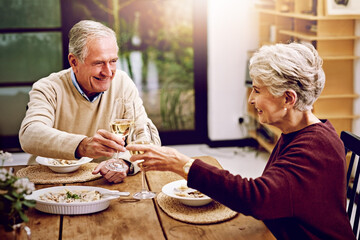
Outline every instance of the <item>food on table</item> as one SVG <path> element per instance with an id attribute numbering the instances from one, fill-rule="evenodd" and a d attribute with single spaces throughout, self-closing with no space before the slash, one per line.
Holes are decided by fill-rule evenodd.
<path id="1" fill-rule="evenodd" d="M 188 187 L 185 185 L 181 185 L 181 186 L 174 188 L 174 191 L 175 195 L 182 197 L 198 198 L 202 198 L 206 196 L 207 195 L 205 195 L 199 191 Z"/>
<path id="2" fill-rule="evenodd" d="M 60 159 L 54 160 L 56 159 L 53 159 L 49 160 L 49 163 L 53 165 L 62 166 L 72 165 L 78 163 L 78 160 L 64 160 Z"/>
<path id="3" fill-rule="evenodd" d="M 80 190 L 74 190 L 70 191 L 66 189 L 56 192 L 48 192 L 44 194 L 39 196 L 39 199 L 48 202 L 63 203 L 84 202 L 90 202 L 99 200 L 102 198 L 102 194 L 98 191 Z"/>

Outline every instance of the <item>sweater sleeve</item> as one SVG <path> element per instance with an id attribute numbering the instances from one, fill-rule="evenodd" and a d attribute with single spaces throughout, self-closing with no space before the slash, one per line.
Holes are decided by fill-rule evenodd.
<path id="1" fill-rule="evenodd" d="M 342 207 L 345 196 L 345 186 L 344 182 L 345 170 L 344 152 L 342 144 L 335 133 L 330 134 L 319 127 L 314 127 L 315 131 L 304 130 L 300 133 L 289 136 L 285 139 L 281 138 L 274 150 L 262 175 L 255 179 L 248 179 L 238 175 L 234 175 L 225 170 L 218 169 L 198 160 L 193 163 L 188 176 L 188 185 L 200 191 L 234 210 L 247 215 L 251 215 L 262 220 L 295 217 L 302 219 L 317 219 L 313 215 L 325 216 L 329 208 Z"/>
<path id="2" fill-rule="evenodd" d="M 232 175 L 229 171 L 220 169 L 205 163 L 200 160 L 196 160 L 193 164 L 189 172 L 188 179 L 188 186 L 197 189 L 217 201 L 227 206 L 235 211 L 240 212 L 246 215 L 251 215 L 259 219 L 264 219 L 276 217 L 282 217 L 291 213 L 291 194 L 289 190 L 289 184 L 283 172 L 276 169 L 271 169 L 264 176 L 254 179 L 250 179 L 244 178 L 239 175 Z"/>
<path id="3" fill-rule="evenodd" d="M 75 159 L 75 151 L 79 143 L 86 137 L 85 135 L 68 133 L 54 128 L 53 127 L 55 119 L 56 105 L 57 97 L 54 84 L 45 83 L 40 80 L 38 82 L 34 83 L 33 88 L 30 92 L 30 100 L 28 104 L 28 108 L 24 119 L 22 122 L 19 133 L 19 139 L 23 150 L 28 153 L 39 156 L 48 157 L 70 159 Z"/>

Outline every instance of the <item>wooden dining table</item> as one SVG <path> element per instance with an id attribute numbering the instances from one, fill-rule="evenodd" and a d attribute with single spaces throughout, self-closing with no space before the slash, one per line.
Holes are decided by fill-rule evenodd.
<path id="1" fill-rule="evenodd" d="M 65 184 L 66 186 L 73 185 L 102 187 L 113 190 L 126 191 L 132 194 L 128 197 L 122 197 L 112 200 L 109 207 L 103 211 L 95 213 L 80 215 L 61 215 L 45 213 L 32 208 L 26 211 L 30 221 L 26 224 L 31 230 L 31 240 L 42 239 L 76 240 L 103 239 L 120 239 L 129 240 L 152 239 L 156 240 L 165 239 L 184 239 L 188 240 L 199 239 L 234 239 L 238 240 L 245 239 L 254 239 L 269 240 L 275 238 L 261 220 L 257 220 L 250 216 L 239 214 L 235 217 L 231 219 L 220 223 L 210 224 L 190 224 L 176 220 L 166 214 L 159 206 L 156 199 L 140 200 L 134 199 L 130 196 L 141 189 L 141 173 L 136 175 L 127 177 L 122 183 L 114 184 L 108 182 L 103 178 L 82 183 Z M 179 175 L 169 172 L 151 171 L 146 173 L 148 188 L 152 191 L 159 193 L 164 185 L 170 182 L 181 179 Z M 208 163 L 221 168 L 221 166 L 215 158 L 208 156 L 195 157 Z M 56 185 L 36 185 L 36 189 L 50 187 Z"/>

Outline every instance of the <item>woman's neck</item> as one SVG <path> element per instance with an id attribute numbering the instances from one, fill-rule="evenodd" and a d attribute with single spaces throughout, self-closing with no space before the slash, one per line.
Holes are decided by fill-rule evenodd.
<path id="1" fill-rule="evenodd" d="M 317 123 L 321 122 L 320 121 L 311 111 L 312 110 L 304 111 L 304 112 L 292 109 L 293 110 L 288 111 L 287 115 L 284 118 L 284 120 L 281 126 L 276 126 L 285 134 L 293 132 L 298 131 L 310 125 Z"/>

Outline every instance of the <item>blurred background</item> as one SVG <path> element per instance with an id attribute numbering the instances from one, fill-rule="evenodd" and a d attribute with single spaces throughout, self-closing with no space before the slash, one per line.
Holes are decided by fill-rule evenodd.
<path id="1" fill-rule="evenodd" d="M 247 61 L 253 51 L 263 44 L 259 38 L 268 38 L 269 28 L 274 24 L 265 21 L 259 21 L 259 12 L 256 7 L 262 5 L 261 15 L 280 15 L 273 12 L 269 14 L 266 9 L 269 4 L 283 6 L 295 3 L 302 5 L 306 3 L 319 4 L 326 0 L 251 0 L 245 1 L 231 0 L 49 0 L 0 0 L 0 148 L 12 152 L 21 151 L 18 139 L 18 131 L 26 110 L 29 92 L 33 83 L 51 73 L 68 67 L 68 32 L 73 25 L 84 18 L 99 21 L 112 28 L 116 32 L 120 49 L 119 54 L 118 68 L 127 72 L 138 87 L 146 109 L 150 117 L 158 128 L 164 145 L 193 144 L 206 144 L 211 147 L 228 146 L 254 146 L 257 142 L 248 133 L 260 127 L 248 112 L 247 105 L 247 94 L 250 80 L 247 74 Z M 359 135 L 360 129 L 359 117 L 360 109 L 359 99 L 354 99 L 354 118 L 351 131 Z M 355 57 L 354 64 L 354 92 L 360 92 L 359 61 Z M 356 37 L 354 55 L 360 55 L 359 41 Z M 360 23 L 355 19 L 355 34 L 359 35 Z M 264 135 L 268 134 L 261 129 Z"/>
<path id="2" fill-rule="evenodd" d="M 208 143 L 212 140 L 229 141 L 242 139 L 246 134 L 239 124 L 238 119 L 244 115 L 246 110 L 245 97 L 246 54 L 247 49 L 256 48 L 256 41 L 249 40 L 256 37 L 256 31 L 250 26 L 256 23 L 256 15 L 248 11 L 252 5 L 244 7 L 235 1 L 224 1 L 221 5 L 217 1 L 195 0 L 31 0 L 0 0 L 0 149 L 19 151 L 18 133 L 21 122 L 25 114 L 29 91 L 34 82 L 52 73 L 68 67 L 68 32 L 73 25 L 83 19 L 90 19 L 102 22 L 113 29 L 117 35 L 120 49 L 118 67 L 128 73 L 140 91 L 147 112 L 158 128 L 164 144 Z M 217 105 L 219 111 L 212 109 L 211 104 Z M 213 93 L 210 88 L 216 89 Z"/>

